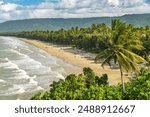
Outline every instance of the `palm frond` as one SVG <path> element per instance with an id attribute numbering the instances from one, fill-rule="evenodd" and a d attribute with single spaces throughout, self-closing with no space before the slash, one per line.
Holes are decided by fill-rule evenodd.
<path id="1" fill-rule="evenodd" d="M 134 62 L 139 63 L 144 62 L 142 63 L 147 63 L 147 61 L 145 59 L 138 55 L 128 50 L 124 49 L 123 52 Z"/>
<path id="2" fill-rule="evenodd" d="M 127 71 L 132 71 L 132 68 L 130 63 L 132 62 L 127 56 L 120 52 L 118 52 L 117 56 L 116 54 L 119 64 L 120 62 L 121 67 Z"/>
<path id="3" fill-rule="evenodd" d="M 107 62 L 110 66 L 110 62 L 112 58 L 112 55 L 109 55 L 102 63 L 101 65 L 104 69 L 104 66 Z"/>
<path id="4" fill-rule="evenodd" d="M 130 40 L 132 39 L 128 39 L 125 41 L 124 42 L 122 45 L 126 48 L 131 50 L 132 49 L 140 50 L 144 49 L 144 48 L 141 41 L 139 40 L 132 40 L 134 39 Z"/>
<path id="5" fill-rule="evenodd" d="M 108 56 L 112 55 L 112 51 L 109 49 L 105 49 L 105 50 L 99 53 L 95 58 L 95 62 L 99 61 L 97 60 L 102 60 L 108 58 Z"/>

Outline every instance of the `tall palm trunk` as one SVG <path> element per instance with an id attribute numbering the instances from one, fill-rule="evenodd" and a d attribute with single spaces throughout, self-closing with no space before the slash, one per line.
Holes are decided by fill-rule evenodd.
<path id="1" fill-rule="evenodd" d="M 119 65 L 121 77 L 122 88 L 122 92 L 124 95 L 125 91 L 125 88 L 124 81 L 122 68 L 120 62 Z"/>

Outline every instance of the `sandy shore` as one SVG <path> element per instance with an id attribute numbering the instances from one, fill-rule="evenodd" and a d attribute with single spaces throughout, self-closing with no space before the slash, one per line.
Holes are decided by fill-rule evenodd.
<path id="1" fill-rule="evenodd" d="M 66 47 L 49 43 L 45 43 L 40 41 L 27 39 L 20 39 L 25 42 L 33 45 L 44 50 L 50 54 L 61 59 L 66 62 L 82 68 L 85 67 L 89 67 L 94 70 L 97 75 L 108 74 L 109 79 L 109 83 L 112 84 L 118 84 L 116 83 L 120 82 L 120 73 L 119 69 L 110 69 L 110 67 L 109 66 L 105 66 L 104 69 L 102 68 L 100 64 L 95 64 L 94 61 L 94 55 L 89 53 L 86 53 L 82 51 L 75 49 L 74 49 L 70 47 Z M 74 71 L 73 73 L 79 73 L 83 72 L 76 69 L 70 71 Z M 66 69 L 66 73 L 70 74 L 69 70 Z M 125 81 L 129 80 L 126 77 Z"/>

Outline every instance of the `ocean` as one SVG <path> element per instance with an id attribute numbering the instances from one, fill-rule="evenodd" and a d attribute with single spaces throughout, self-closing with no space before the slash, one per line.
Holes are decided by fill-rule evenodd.
<path id="1" fill-rule="evenodd" d="M 74 67 L 71 65 L 63 62 L 62 60 L 52 56 L 43 50 L 24 42 L 14 37 L 2 37 L 1 35 L 0 40 L 0 99 L 3 100 L 3 99 L 8 100 L 17 100 L 15 99 L 27 100 L 31 98 L 36 92 L 40 91 L 44 91 L 47 89 L 49 89 L 49 85 L 54 81 L 58 81 L 60 79 L 64 79 L 64 68 L 67 67 Z"/>

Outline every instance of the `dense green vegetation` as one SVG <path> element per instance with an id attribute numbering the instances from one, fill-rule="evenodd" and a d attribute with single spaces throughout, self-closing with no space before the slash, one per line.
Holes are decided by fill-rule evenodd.
<path id="1" fill-rule="evenodd" d="M 111 24 L 111 20 L 117 18 L 127 22 L 135 26 L 143 26 L 150 25 L 150 14 L 133 14 L 129 15 L 125 15 L 120 17 L 106 17 L 88 18 L 79 18 L 61 19 L 32 19 L 20 20 L 8 21 L 0 24 L 0 32 L 14 32 L 27 31 L 42 30 L 40 31 L 53 30 L 58 30 L 62 28 L 65 29 L 70 29 L 72 27 L 89 27 L 93 24 L 97 24 L 104 23 L 108 26 L 112 25 Z"/>
<path id="2" fill-rule="evenodd" d="M 54 81 L 50 86 L 50 90 L 49 90 L 44 93 L 37 93 L 33 98 L 32 96 L 32 100 L 150 100 L 150 69 L 140 72 L 139 76 L 135 79 L 131 80 L 131 82 L 125 83 L 126 89 L 126 90 L 122 96 L 122 92 L 121 94 L 122 87 L 121 84 L 120 84 L 113 86 L 109 86 L 108 83 L 108 78 L 106 74 L 100 77 L 96 76 L 93 71 L 89 68 L 84 68 L 83 72 L 84 73 L 77 76 L 74 74 L 67 76 L 65 80 L 60 80 L 57 82 Z"/>

